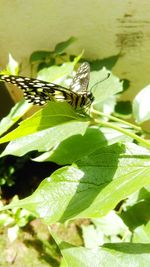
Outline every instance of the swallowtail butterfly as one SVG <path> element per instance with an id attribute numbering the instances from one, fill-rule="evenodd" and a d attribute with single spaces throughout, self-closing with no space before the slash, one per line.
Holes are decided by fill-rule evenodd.
<path id="1" fill-rule="evenodd" d="M 62 86 L 52 83 L 45 82 L 37 79 L 34 79 L 20 76 L 8 75 L 1 74 L 0 79 L 6 82 L 11 83 L 15 85 L 19 88 L 23 90 L 24 96 L 24 97 L 27 101 L 36 105 L 43 105 L 48 101 L 66 101 L 76 109 L 82 108 L 86 107 L 91 104 L 93 100 L 93 96 L 91 92 L 87 91 L 89 82 L 90 71 L 90 67 L 88 63 L 84 61 L 78 69 L 74 78 L 73 79 L 71 84 L 69 88 L 66 88 Z"/>

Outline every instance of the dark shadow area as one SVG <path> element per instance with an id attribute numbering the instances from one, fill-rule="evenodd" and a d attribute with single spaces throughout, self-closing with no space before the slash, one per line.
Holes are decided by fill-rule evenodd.
<path id="1" fill-rule="evenodd" d="M 51 256 L 50 250 L 49 248 L 49 252 L 46 252 L 45 244 L 40 239 L 36 238 L 35 240 L 28 240 L 24 241 L 24 244 L 28 247 L 33 247 L 38 253 L 38 257 L 41 261 L 43 260 L 48 263 L 52 265 L 53 266 L 59 267 L 60 266 L 60 262 L 55 259 Z"/>
<path id="2" fill-rule="evenodd" d="M 9 94 L 6 88 L 6 87 L 3 82 L 0 82 L 0 104 L 1 102 L 0 107 L 0 120 L 9 113 L 10 109 L 13 107 L 14 103 Z"/>
<path id="3" fill-rule="evenodd" d="M 21 157 L 8 156 L 1 159 L 0 160 L 0 177 L 4 177 L 6 180 L 6 184 L 1 186 L 2 198 L 8 200 L 17 194 L 19 198 L 23 198 L 33 193 L 43 179 L 50 176 L 52 172 L 59 168 L 57 167 L 59 166 L 54 163 L 47 162 L 43 162 L 41 163 L 32 161 L 31 158 L 35 153 L 31 153 Z"/>
<path id="4" fill-rule="evenodd" d="M 91 71 L 101 70 L 100 69 L 104 67 L 105 67 L 110 70 L 113 68 L 121 56 L 120 52 L 119 54 L 111 56 L 106 58 L 93 60 L 92 61 L 88 60 L 86 60 L 90 63 Z M 86 61 L 84 58 L 83 62 Z"/>
<path id="5" fill-rule="evenodd" d="M 31 239 L 26 239 L 22 242 L 29 248 L 33 248 L 37 251 L 39 260 L 42 261 L 44 261 L 50 264 L 50 265 L 58 267 L 60 264 L 60 257 L 61 253 L 60 250 L 52 236 L 49 235 L 49 237 L 43 240 L 38 237 L 37 234 L 31 225 L 27 224 L 29 225 L 23 229 L 28 233 L 28 232 L 33 235 L 32 236 Z"/>
<path id="6" fill-rule="evenodd" d="M 127 90 L 130 86 L 130 80 L 126 79 L 121 79 L 120 81 L 124 82 L 123 83 L 123 92 L 127 91 Z M 118 94 L 119 94 L 119 93 L 118 92 Z"/>
<path id="7" fill-rule="evenodd" d="M 118 101 L 115 107 L 115 112 L 116 112 L 123 115 L 128 115 L 132 114 L 132 103 L 129 101 Z"/>

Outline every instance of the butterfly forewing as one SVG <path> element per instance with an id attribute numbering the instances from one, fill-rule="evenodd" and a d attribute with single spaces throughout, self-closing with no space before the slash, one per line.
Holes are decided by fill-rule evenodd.
<path id="1" fill-rule="evenodd" d="M 37 105 L 43 105 L 48 101 L 65 101 L 72 105 L 75 108 L 81 108 L 86 105 L 92 102 L 92 100 L 91 96 L 87 90 L 88 85 L 89 81 L 90 68 L 88 63 L 83 63 L 79 68 L 75 76 L 69 89 L 59 85 L 52 83 L 45 82 L 37 79 L 31 79 L 26 77 L 10 75 L 0 75 L 0 79 L 13 84 L 17 86 L 21 89 L 23 90 L 24 96 L 26 100 L 27 98 L 28 102 L 30 102 Z"/>
<path id="2" fill-rule="evenodd" d="M 88 87 L 90 76 L 90 67 L 88 63 L 87 62 L 83 62 L 85 63 L 82 63 L 80 67 L 78 69 L 75 76 L 72 81 L 71 86 L 70 84 L 70 89 L 75 92 L 79 93 L 86 92 Z"/>
<path id="3" fill-rule="evenodd" d="M 71 103 L 73 96 L 74 98 L 74 93 L 71 97 L 70 92 L 70 90 L 64 87 L 52 83 L 48 83 L 40 80 L 28 78 L 27 77 L 8 75 L 0 75 L 1 80 L 3 80 L 9 83 L 11 83 L 15 85 L 19 88 L 23 90 L 24 96 L 28 101 L 28 102 L 32 102 L 34 104 L 39 105 L 43 105 L 48 101 L 64 101 L 64 100 L 70 103 Z"/>

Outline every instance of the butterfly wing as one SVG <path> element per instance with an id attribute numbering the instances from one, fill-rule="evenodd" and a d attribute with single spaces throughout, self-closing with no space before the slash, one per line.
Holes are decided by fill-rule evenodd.
<path id="1" fill-rule="evenodd" d="M 1 74 L 0 79 L 6 82 L 11 83 L 15 85 L 19 88 L 23 90 L 24 96 L 25 99 L 34 104 L 39 105 L 43 105 L 48 101 L 65 101 L 72 105 L 75 109 L 82 108 L 91 104 L 93 100 L 93 97 L 91 93 L 87 91 L 88 85 L 89 84 L 90 68 L 89 64 L 86 62 L 82 64 L 81 64 L 73 80 L 69 89 L 59 85 L 42 81 L 37 79 L 31 79 L 26 77 L 10 75 L 5 75 Z"/>
<path id="2" fill-rule="evenodd" d="M 74 102 L 74 98 L 76 97 L 76 93 L 72 92 L 68 89 L 59 85 L 42 81 L 37 79 L 33 79 L 25 77 L 20 76 L 8 75 L 0 75 L 0 79 L 5 81 L 6 82 L 11 83 L 15 85 L 19 88 L 22 89 L 24 94 L 24 98 L 30 102 L 37 105 L 43 105 L 48 101 L 66 101 L 71 104 Z"/>
<path id="3" fill-rule="evenodd" d="M 72 81 L 71 85 L 70 86 L 70 90 L 72 90 L 74 92 L 78 93 L 82 93 L 86 92 L 88 87 L 90 76 L 90 67 L 88 63 L 87 62 L 83 62 L 85 63 L 82 63 L 80 67 L 78 69 L 75 76 Z"/>

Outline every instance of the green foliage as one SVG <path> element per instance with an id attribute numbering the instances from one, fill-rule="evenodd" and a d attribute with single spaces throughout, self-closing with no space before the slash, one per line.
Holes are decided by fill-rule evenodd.
<path id="1" fill-rule="evenodd" d="M 12 126 L 26 113 L 29 108 L 30 110 L 31 105 L 32 104 L 30 104 L 23 100 L 23 101 L 18 102 L 11 110 L 9 114 L 4 118 L 1 120 L 0 127 L 0 135 L 2 135 L 4 133 Z"/>
<path id="2" fill-rule="evenodd" d="M 59 64 L 64 62 L 64 58 L 66 60 L 68 59 L 68 55 L 65 53 L 65 49 L 69 46 L 74 42 L 75 42 L 76 38 L 72 37 L 69 38 L 69 39 L 56 45 L 53 51 L 36 51 L 31 54 L 29 61 L 31 65 L 31 73 L 37 70 L 39 71 L 40 70 L 44 68 L 47 68 L 54 65 Z M 55 74 L 57 75 L 56 72 Z"/>
<path id="3" fill-rule="evenodd" d="M 143 245 L 137 244 L 129 244 L 127 243 L 121 244 L 117 243 L 119 244 L 112 244 L 106 245 L 103 247 L 91 250 L 87 248 L 81 247 L 75 248 L 77 247 L 64 248 L 62 251 L 66 264 L 65 266 L 76 267 L 82 266 L 84 267 L 97 266 L 95 267 L 101 266 L 103 267 L 112 265 L 111 266 L 113 267 L 118 266 L 128 267 L 129 265 L 132 266 L 138 266 L 136 267 L 146 266 L 150 261 L 150 255 L 149 253 L 150 249 L 150 245 L 148 244 Z"/>
<path id="4" fill-rule="evenodd" d="M 133 113 L 135 120 L 139 123 L 141 123 L 145 121 L 150 119 L 150 110 L 149 106 L 150 90 L 150 85 L 146 86 L 143 90 L 142 89 L 139 93 L 135 98 L 133 102 Z"/>
<path id="5" fill-rule="evenodd" d="M 18 202 L 19 203 L 10 204 L 9 208 L 17 206 L 27 209 L 33 212 L 48 223 L 64 222 L 69 219 L 78 218 L 92 218 L 104 216 L 108 212 L 114 208 L 120 201 L 124 199 L 130 194 L 149 183 L 150 169 L 149 171 L 150 154 L 144 149 L 139 148 L 135 145 L 132 149 L 131 145 L 125 148 L 124 145 L 113 144 L 115 145 L 105 147 L 95 151 L 88 156 L 87 155 L 71 166 L 63 167 L 54 172 L 51 176 L 43 181 L 35 192 L 29 197 Z"/>
<path id="6" fill-rule="evenodd" d="M 32 53 L 30 57 L 30 62 L 31 64 L 37 62 L 35 61 L 39 61 L 41 64 L 42 60 L 44 62 L 49 60 L 50 62 L 51 58 L 57 59 L 56 58 L 57 55 L 62 55 L 60 54 L 64 53 L 65 49 L 71 44 L 75 41 L 76 41 L 76 38 L 72 37 L 70 38 L 66 41 L 60 43 L 56 45 L 54 50 L 52 51 L 37 51 Z"/>
<path id="7" fill-rule="evenodd" d="M 0 186 L 7 184 L 7 186 L 12 186 L 14 183 L 14 177 L 13 175 L 15 171 L 15 169 L 13 165 L 9 164 L 10 165 L 6 167 L 5 159 L 3 158 L 0 163 Z"/>
<path id="8" fill-rule="evenodd" d="M 17 208 L 15 208 L 10 211 L 3 213 L 0 214 L 0 226 L 2 226 L 4 225 L 8 227 L 13 227 L 17 225 L 19 227 L 24 227 L 30 220 L 34 218 L 31 214 L 31 213 L 26 210 L 21 209 Z M 19 198 L 15 196 L 12 201 L 12 203 L 17 201 L 18 199 Z M 0 203 L 1 205 L 2 208 L 2 203 Z"/>
<path id="9" fill-rule="evenodd" d="M 0 143 L 9 142 L 1 153 L 1 157 L 12 155 L 20 157 L 29 152 L 38 151 L 33 160 L 39 162 L 54 162 L 60 165 L 57 170 L 43 180 L 33 194 L 23 199 L 15 201 L 1 208 L 2 213 L 8 209 L 18 209 L 23 208 L 49 224 L 83 218 L 90 219 L 90 223 L 81 227 L 82 229 L 84 247 L 74 247 L 66 242 L 51 230 L 50 231 L 60 248 L 63 258 L 61 266 L 103 266 L 130 266 L 144 266 L 148 266 L 150 245 L 145 243 L 149 243 L 149 206 L 150 194 L 148 186 L 150 182 L 150 143 L 144 139 L 144 131 L 141 127 L 122 120 L 125 114 L 120 102 L 118 110 L 116 106 L 120 95 L 123 90 L 123 83 L 106 68 L 100 70 L 94 61 L 89 88 L 94 96 L 94 102 L 88 110 L 75 111 L 68 103 L 51 102 L 27 119 L 23 121 L 13 130 L 7 133 L 5 132 L 24 115 L 31 105 L 21 102 L 14 106 L 6 118 L 1 121 L 0 128 L 1 137 Z M 30 61 L 38 70 L 37 77 L 44 80 L 54 82 L 58 80 L 63 86 L 69 84 L 74 67 L 81 57 L 69 56 L 63 52 L 75 39 L 71 38 L 65 42 L 58 44 L 53 51 L 39 51 L 31 54 Z M 142 122 L 149 118 L 149 108 L 147 104 L 143 112 L 143 94 L 147 95 L 147 89 L 142 91 L 142 100 L 140 94 L 133 100 L 133 112 L 137 122 Z M 127 115 L 131 115 L 131 108 Z M 116 113 L 118 117 L 111 116 Z M 64 63 L 67 58 L 68 62 Z"/>

